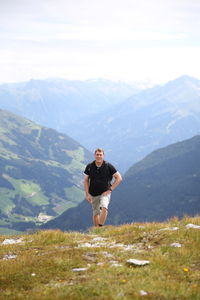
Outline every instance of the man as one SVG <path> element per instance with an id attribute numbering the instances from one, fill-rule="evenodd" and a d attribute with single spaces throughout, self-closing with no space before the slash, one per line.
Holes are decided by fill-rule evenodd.
<path id="1" fill-rule="evenodd" d="M 121 182 L 122 178 L 119 172 L 109 163 L 104 160 L 104 150 L 101 148 L 96 149 L 94 155 L 96 160 L 87 165 L 84 172 L 85 176 L 84 177 L 84 187 L 87 201 L 92 204 L 93 214 L 93 220 L 94 226 L 103 226 L 106 220 L 108 211 L 108 206 L 110 201 L 111 193 L 119 184 Z M 114 177 L 114 181 L 112 182 L 113 177 Z"/>

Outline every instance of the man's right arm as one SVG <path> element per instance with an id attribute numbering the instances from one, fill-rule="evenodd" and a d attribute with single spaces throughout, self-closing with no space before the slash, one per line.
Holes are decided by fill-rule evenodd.
<path id="1" fill-rule="evenodd" d="M 90 194 L 89 193 L 89 175 L 84 175 L 84 187 L 86 200 L 90 203 L 92 202 L 92 198 Z"/>

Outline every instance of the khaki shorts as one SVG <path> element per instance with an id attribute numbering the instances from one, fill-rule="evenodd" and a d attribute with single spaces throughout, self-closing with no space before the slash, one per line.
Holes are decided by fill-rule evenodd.
<path id="1" fill-rule="evenodd" d="M 110 200 L 110 196 L 111 196 L 110 194 L 106 196 L 100 195 L 96 196 L 92 196 L 92 202 L 93 216 L 101 214 L 100 213 L 101 208 L 104 208 L 108 209 L 108 207 Z"/>

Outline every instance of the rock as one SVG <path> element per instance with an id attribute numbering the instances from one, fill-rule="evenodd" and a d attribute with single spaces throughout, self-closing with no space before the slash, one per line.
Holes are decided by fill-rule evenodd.
<path id="1" fill-rule="evenodd" d="M 5 239 L 2 243 L 2 245 L 8 245 L 12 244 L 21 243 L 23 242 L 23 239 L 21 238 L 17 239 Z"/>
<path id="2" fill-rule="evenodd" d="M 170 227 L 166 228 L 163 228 L 158 231 L 169 231 L 167 230 L 171 231 L 174 231 L 180 229 L 177 227 Z"/>
<path id="3" fill-rule="evenodd" d="M 192 228 L 196 229 L 200 229 L 200 226 L 198 225 L 191 224 L 187 224 L 186 227 L 188 229 Z"/>
<path id="4" fill-rule="evenodd" d="M 111 267 L 122 267 L 122 264 L 120 264 L 117 262 L 113 262 L 112 264 L 111 262 Z"/>
<path id="5" fill-rule="evenodd" d="M 126 263 L 137 266 L 142 266 L 146 265 L 150 263 L 148 260 L 142 260 L 134 259 L 130 259 L 126 261 L 128 262 Z"/>
<path id="6" fill-rule="evenodd" d="M 73 268 L 72 271 L 75 272 L 80 272 L 87 271 L 89 269 L 87 268 Z"/>
<path id="7" fill-rule="evenodd" d="M 170 245 L 170 246 L 175 247 L 181 247 L 183 246 L 179 243 L 173 243 L 171 244 Z"/>
<path id="8" fill-rule="evenodd" d="M 3 260 L 15 259 L 17 256 L 18 255 L 12 254 L 6 254 L 8 255 L 4 255 Z"/>
<path id="9" fill-rule="evenodd" d="M 123 248 L 123 250 L 128 251 L 133 250 L 134 249 L 134 245 L 124 245 Z"/>
<path id="10" fill-rule="evenodd" d="M 112 242 L 109 246 L 109 248 L 124 248 L 124 244 Z"/>
<path id="11" fill-rule="evenodd" d="M 108 244 L 104 242 L 100 243 L 98 242 L 94 244 L 88 243 L 84 243 L 79 245 L 78 247 L 94 248 L 104 247 L 108 246 Z"/>
<path id="12" fill-rule="evenodd" d="M 83 254 L 82 257 L 87 260 L 91 262 L 96 262 L 97 258 L 96 259 L 96 254 L 94 253 L 85 253 L 87 254 Z"/>
<path id="13" fill-rule="evenodd" d="M 141 291 L 139 292 L 141 296 L 145 296 L 149 294 L 143 290 L 139 290 Z"/>
<path id="14" fill-rule="evenodd" d="M 85 248 L 95 247 L 90 243 L 84 243 L 77 246 L 80 247 L 87 247 Z"/>
<path id="15" fill-rule="evenodd" d="M 148 244 L 147 249 L 154 249 L 154 246 L 149 245 Z"/>
<path id="16" fill-rule="evenodd" d="M 102 266 L 106 263 L 102 262 L 97 263 L 97 266 Z"/>
<path id="17" fill-rule="evenodd" d="M 98 241 L 102 241 L 106 240 L 106 238 L 100 237 L 95 237 L 95 239 L 94 237 L 92 241 L 96 241 L 94 242 Z"/>
<path id="18" fill-rule="evenodd" d="M 109 258 L 113 257 L 113 255 L 105 251 L 101 253 L 105 256 L 103 257 Z"/>

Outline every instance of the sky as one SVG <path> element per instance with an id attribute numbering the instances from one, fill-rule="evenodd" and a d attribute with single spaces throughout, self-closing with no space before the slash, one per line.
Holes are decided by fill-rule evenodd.
<path id="1" fill-rule="evenodd" d="M 164 83 L 183 75 L 188 75 L 200 79 L 200 0 L 33 0 L 0 0 L 0 83 L 26 81 L 33 79 L 62 78 L 76 80 L 84 80 L 94 78 L 103 78 L 115 81 Z"/>

